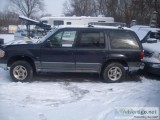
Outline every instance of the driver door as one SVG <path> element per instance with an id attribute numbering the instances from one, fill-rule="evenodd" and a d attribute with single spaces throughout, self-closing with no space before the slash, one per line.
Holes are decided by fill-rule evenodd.
<path id="1" fill-rule="evenodd" d="M 41 66 L 43 71 L 58 72 L 74 72 L 75 70 L 75 50 L 74 45 L 77 34 L 77 32 L 76 30 L 72 30 L 62 29 L 64 30 L 60 30 L 55 33 L 45 41 L 44 45 L 42 46 L 41 53 Z"/>

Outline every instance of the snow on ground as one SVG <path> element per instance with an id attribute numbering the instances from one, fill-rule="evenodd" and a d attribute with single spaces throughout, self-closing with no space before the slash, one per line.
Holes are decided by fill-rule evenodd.
<path id="1" fill-rule="evenodd" d="M 55 74 L 39 75 L 34 78 L 33 82 L 27 83 L 16 83 L 11 81 L 9 74 L 9 72 L 2 69 L 0 69 L 0 119 L 3 120 L 114 120 L 114 111 L 115 107 L 160 107 L 160 81 L 153 80 L 143 77 L 138 78 L 135 77 L 131 80 L 125 81 L 121 83 L 112 84 L 108 84 L 100 82 L 98 75 L 86 74 L 69 74 L 65 73 Z"/>
<path id="2" fill-rule="evenodd" d="M 4 43 L 6 43 L 14 40 L 14 34 L 0 34 L 0 38 L 3 38 L 4 39 Z"/>

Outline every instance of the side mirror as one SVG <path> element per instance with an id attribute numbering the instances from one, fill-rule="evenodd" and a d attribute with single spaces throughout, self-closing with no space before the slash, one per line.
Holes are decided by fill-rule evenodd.
<path id="1" fill-rule="evenodd" d="M 52 44 L 50 40 L 47 40 L 45 44 L 46 47 L 52 47 Z"/>
<path id="2" fill-rule="evenodd" d="M 147 39 L 147 43 L 157 43 L 157 39 L 152 38 L 148 38 L 150 39 Z"/>
<path id="3" fill-rule="evenodd" d="M 0 37 L 0 45 L 3 45 L 4 43 L 4 39 L 1 39 Z"/>
<path id="4" fill-rule="evenodd" d="M 63 46 L 57 41 L 55 41 L 47 40 L 45 46 L 50 48 L 61 47 Z"/>

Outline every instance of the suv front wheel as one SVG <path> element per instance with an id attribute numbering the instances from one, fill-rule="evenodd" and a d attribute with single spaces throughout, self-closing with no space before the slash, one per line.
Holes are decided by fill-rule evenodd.
<path id="1" fill-rule="evenodd" d="M 16 82 L 20 82 L 18 81 L 22 82 L 25 82 L 31 80 L 33 76 L 33 68 L 32 67 L 28 62 L 24 61 L 18 61 L 14 62 L 11 66 L 10 71 L 11 78 Z"/>
<path id="2" fill-rule="evenodd" d="M 103 75 L 104 82 L 111 83 L 121 82 L 125 77 L 126 72 L 123 65 L 119 63 L 111 63 L 109 64 L 104 68 Z"/>

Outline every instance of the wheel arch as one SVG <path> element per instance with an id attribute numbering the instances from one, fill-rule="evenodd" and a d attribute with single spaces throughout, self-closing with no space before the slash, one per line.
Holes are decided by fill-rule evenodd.
<path id="1" fill-rule="evenodd" d="M 22 60 L 28 62 L 32 67 L 35 73 L 36 69 L 34 62 L 34 59 L 33 61 L 32 57 L 25 55 L 17 55 L 15 56 L 10 57 L 7 63 L 7 66 L 10 67 L 11 67 L 11 66 L 14 62 Z"/>
<path id="2" fill-rule="evenodd" d="M 101 71 L 100 69 L 100 73 L 101 75 L 106 66 L 110 64 L 111 63 L 119 63 L 123 65 L 124 67 L 128 67 L 128 65 L 126 61 L 125 60 L 121 60 L 112 59 L 108 60 L 102 64 Z"/>

